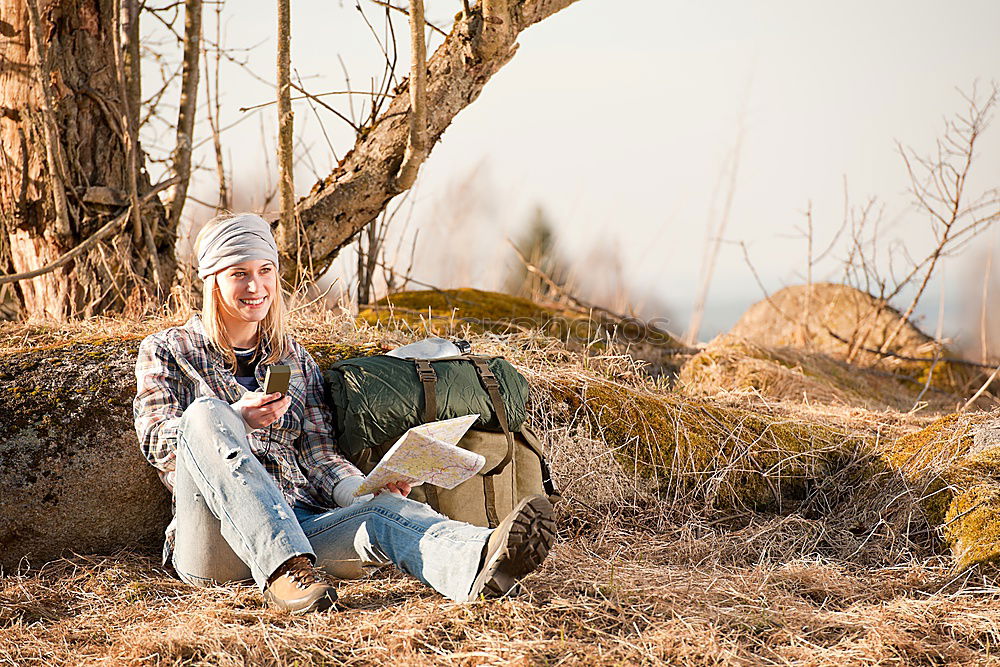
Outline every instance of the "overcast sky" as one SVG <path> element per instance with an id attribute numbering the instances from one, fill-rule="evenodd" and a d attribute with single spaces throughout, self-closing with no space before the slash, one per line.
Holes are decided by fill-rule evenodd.
<path id="1" fill-rule="evenodd" d="M 539 205 L 556 226 L 561 251 L 591 290 L 614 284 L 616 256 L 622 278 L 638 304 L 669 309 L 673 329 L 683 330 L 698 285 L 708 225 L 720 218 L 731 193 L 728 223 L 711 290 L 702 339 L 729 327 L 746 307 L 762 297 L 738 243 L 742 241 L 768 290 L 803 281 L 806 267 L 805 212 L 811 204 L 817 248 L 829 242 L 843 219 L 845 183 L 852 204 L 877 196 L 885 206 L 886 237 L 906 238 L 915 254 L 930 241 L 927 219 L 908 209 L 907 181 L 895 140 L 924 153 L 932 150 L 946 118 L 966 108 L 958 91 L 1000 80 L 1000 1 L 982 0 L 946 3 L 918 0 L 816 2 L 748 0 L 685 1 L 665 0 L 583 0 L 522 34 L 517 56 L 489 82 L 479 100 L 459 115 L 423 168 L 412 202 L 408 235 L 419 229 L 415 276 L 444 287 L 465 284 L 495 289 L 511 257 L 503 238 L 516 235 Z M 381 71 L 381 53 L 352 1 L 296 0 L 293 4 L 293 65 L 311 92 L 344 89 L 341 56 L 354 89 L 365 89 Z M 224 134 L 228 163 L 243 196 L 259 201 L 266 186 L 265 163 L 273 164 L 274 115 L 267 109 Z M 243 56 L 264 79 L 274 80 L 274 2 L 230 0 L 223 12 L 225 45 L 255 47 Z M 296 103 L 297 132 L 310 152 L 296 170 L 297 188 L 302 195 L 336 162 L 311 108 Z M 238 108 L 270 99 L 274 91 L 232 66 L 223 68 L 223 125 L 246 116 Z M 958 299 L 970 284 L 972 259 L 991 244 L 985 237 L 944 269 L 947 333 L 958 334 Z M 1000 129 L 994 126 L 981 140 L 973 189 L 977 193 L 1000 182 Z M 351 129 L 320 109 L 324 127 L 338 156 L 354 144 Z M 429 18 L 446 25 L 461 3 L 456 0 L 427 0 Z M 836 251 L 816 269 L 815 279 L 840 277 Z M 214 176 L 205 170 L 194 185 L 199 198 L 211 198 Z M 209 217 L 208 210 L 193 203 L 185 212 L 195 224 Z M 384 24 L 378 6 L 362 4 L 377 30 Z M 936 285 L 923 310 L 936 316 L 940 290 Z M 344 96 L 324 99 L 349 113 Z M 206 34 L 214 33 L 214 12 L 206 13 Z M 401 15 L 395 29 L 405 38 L 406 25 Z M 154 77 L 147 65 L 147 93 Z"/>

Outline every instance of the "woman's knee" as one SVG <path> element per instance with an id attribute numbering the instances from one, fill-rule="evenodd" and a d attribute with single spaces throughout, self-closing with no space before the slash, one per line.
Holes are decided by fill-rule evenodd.
<path id="1" fill-rule="evenodd" d="M 246 443 L 246 430 L 244 422 L 228 403 L 219 399 L 211 397 L 201 397 L 192 402 L 184 411 L 180 426 L 180 430 L 184 440 L 190 443 L 198 441 L 204 442 L 215 440 L 204 436 L 215 434 L 225 436 L 230 440 L 239 443 Z"/>
<path id="2" fill-rule="evenodd" d="M 223 400 L 213 397 L 199 397 L 187 406 L 183 413 L 183 420 L 187 423 L 197 422 L 202 423 L 211 423 L 220 420 L 220 416 L 227 412 L 233 412 L 231 406 Z"/>

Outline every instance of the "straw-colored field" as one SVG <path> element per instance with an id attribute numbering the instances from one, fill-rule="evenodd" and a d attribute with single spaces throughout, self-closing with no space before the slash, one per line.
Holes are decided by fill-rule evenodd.
<path id="1" fill-rule="evenodd" d="M 541 429 L 566 500 L 559 505 L 560 540 L 542 569 L 529 577 L 523 597 L 463 605 L 450 603 L 403 574 L 386 570 L 365 581 L 340 584 L 341 610 L 299 618 L 267 608 L 255 588 L 196 589 L 174 580 L 149 553 L 70 557 L 0 578 L 0 664 L 158 663 L 257 664 L 990 664 L 1000 642 L 1000 594 L 992 570 L 994 522 L 991 500 L 968 500 L 993 488 L 998 470 L 972 446 L 970 434 L 990 415 L 977 411 L 943 420 L 947 400 L 921 410 L 872 408 L 880 395 L 852 400 L 877 378 L 869 374 L 854 387 L 844 376 L 851 367 L 810 356 L 754 352 L 756 361 L 777 360 L 784 374 L 808 371 L 808 380 L 782 383 L 780 393 L 720 386 L 716 372 L 712 392 L 649 378 L 619 344 L 605 342 L 589 353 L 521 326 L 515 333 L 464 331 L 478 352 L 505 355 L 532 383 L 534 421 Z M 421 335 L 421 331 L 375 328 L 342 315 L 301 311 L 295 327 L 300 340 L 327 355 L 358 345 L 393 346 Z M 8 325 L 0 333 L 0 354 L 72 340 L 140 335 L 165 324 L 101 321 L 62 327 Z M 907 401 L 899 392 L 891 397 L 898 409 Z M 726 363 L 733 363 L 734 347 L 726 347 Z"/>

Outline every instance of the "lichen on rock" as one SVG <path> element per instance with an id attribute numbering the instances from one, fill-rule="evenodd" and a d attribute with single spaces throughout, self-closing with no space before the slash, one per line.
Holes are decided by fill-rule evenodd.
<path id="1" fill-rule="evenodd" d="M 905 436 L 890 444 L 885 451 L 886 462 L 922 489 L 923 504 L 933 524 L 940 528 L 943 538 L 952 550 L 958 569 L 965 569 L 971 565 L 1000 561 L 1000 501 L 1000 448 L 975 448 L 975 435 L 991 418 L 987 413 L 945 415 L 918 432 Z"/>
<path id="2" fill-rule="evenodd" d="M 132 425 L 130 405 L 135 391 L 134 366 L 137 340 L 71 343 L 0 356 L 0 443 L 0 485 L 4 490 L 4 510 L 0 517 L 0 568 L 13 568 L 24 556 L 31 562 L 43 561 L 66 551 L 101 552 L 127 546 L 151 547 L 160 539 L 169 511 L 169 498 L 154 472 L 140 453 Z"/>

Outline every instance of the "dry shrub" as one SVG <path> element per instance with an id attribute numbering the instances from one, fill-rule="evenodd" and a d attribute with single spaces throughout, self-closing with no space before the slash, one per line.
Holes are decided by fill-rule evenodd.
<path id="1" fill-rule="evenodd" d="M 871 410 L 890 410 L 908 411 L 923 402 L 927 409 L 938 411 L 954 410 L 965 401 L 945 391 L 931 387 L 924 391 L 926 384 L 911 376 L 847 363 L 823 353 L 792 347 L 769 347 L 725 333 L 714 339 L 700 352 L 682 366 L 677 390 L 688 395 L 706 397 L 725 392 L 751 392 L 773 400 L 861 407 Z"/>

